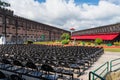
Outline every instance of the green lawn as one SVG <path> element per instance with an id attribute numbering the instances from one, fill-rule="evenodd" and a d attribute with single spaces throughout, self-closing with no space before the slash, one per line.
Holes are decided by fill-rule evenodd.
<path id="1" fill-rule="evenodd" d="M 104 48 L 105 51 L 116 52 L 120 52 L 120 48 Z"/>
<path id="2" fill-rule="evenodd" d="M 34 42 L 34 44 L 53 44 L 53 42 Z"/>

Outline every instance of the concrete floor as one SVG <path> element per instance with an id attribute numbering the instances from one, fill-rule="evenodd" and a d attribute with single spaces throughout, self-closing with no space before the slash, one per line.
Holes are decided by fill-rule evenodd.
<path id="1" fill-rule="evenodd" d="M 108 61 L 110 61 L 117 58 L 120 58 L 120 52 L 106 52 L 92 65 L 87 71 L 86 69 L 85 74 L 79 77 L 80 80 L 88 80 L 89 78 L 89 72 L 94 70 L 101 66 L 103 64 Z"/>

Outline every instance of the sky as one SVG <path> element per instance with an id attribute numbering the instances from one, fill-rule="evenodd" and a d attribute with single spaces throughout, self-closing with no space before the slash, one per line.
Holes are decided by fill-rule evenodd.
<path id="1" fill-rule="evenodd" d="M 85 29 L 97 27 L 105 25 L 113 24 L 118 23 L 120 23 L 120 0 L 1 0 L 7 2 L 11 4 L 11 8 L 10 6 L 9 9 L 13 10 L 15 15 L 17 15 L 26 18 L 42 23 L 57 27 L 62 29 L 69 30 L 71 29 L 69 28 L 75 28 L 76 31 L 80 30 L 84 30 Z"/>

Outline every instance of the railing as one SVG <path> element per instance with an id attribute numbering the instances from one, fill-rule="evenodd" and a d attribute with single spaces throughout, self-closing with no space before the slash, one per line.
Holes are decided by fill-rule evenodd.
<path id="1" fill-rule="evenodd" d="M 120 58 L 112 60 L 109 62 L 111 63 L 107 62 L 104 64 L 100 66 L 100 67 L 93 71 L 89 72 L 89 80 L 105 80 L 105 78 L 104 78 L 108 72 L 113 71 L 120 69 Z M 110 67 L 109 68 L 109 66 L 110 66 Z"/>
<path id="2" fill-rule="evenodd" d="M 106 62 L 106 63 L 102 65 L 91 73 L 89 73 L 90 77 L 89 76 L 89 80 L 91 80 L 91 74 L 92 76 L 92 80 L 95 80 L 100 77 L 104 77 L 109 71 L 109 62 Z M 95 75 L 95 74 L 99 75 L 99 77 Z M 104 79 L 99 79 L 102 80 Z"/>
<path id="3" fill-rule="evenodd" d="M 120 69 L 120 58 L 112 60 L 110 62 L 110 71 L 114 71 Z M 118 67 L 118 65 L 119 65 L 119 66 Z"/>
<path id="4" fill-rule="evenodd" d="M 89 75 L 89 80 L 93 79 L 91 78 L 91 74 L 97 77 L 98 77 L 98 79 L 102 80 L 106 80 L 104 78 L 94 73 L 95 72 L 90 72 Z"/>

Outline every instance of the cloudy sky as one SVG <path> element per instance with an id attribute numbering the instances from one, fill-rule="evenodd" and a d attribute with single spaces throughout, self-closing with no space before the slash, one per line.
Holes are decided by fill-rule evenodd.
<path id="1" fill-rule="evenodd" d="M 120 22 L 120 0 L 3 0 L 1 1 L 5 1 L 11 4 L 11 5 L 10 9 L 14 10 L 14 14 L 19 16 L 27 18 L 33 20 L 43 23 L 55 26 L 63 29 L 68 30 L 73 27 L 74 29 L 75 27 L 76 31 L 100 26 L 105 25 L 111 24 L 118 23 Z"/>

